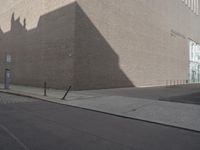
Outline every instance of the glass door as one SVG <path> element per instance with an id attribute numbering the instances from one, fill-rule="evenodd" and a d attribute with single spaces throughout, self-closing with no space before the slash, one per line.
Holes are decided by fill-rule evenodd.
<path id="1" fill-rule="evenodd" d="M 195 41 L 190 41 L 189 45 L 190 53 L 189 53 L 190 55 L 189 60 L 190 58 L 189 63 L 190 63 L 189 66 L 189 82 L 192 83 L 200 83 L 200 45 L 194 42 Z"/>

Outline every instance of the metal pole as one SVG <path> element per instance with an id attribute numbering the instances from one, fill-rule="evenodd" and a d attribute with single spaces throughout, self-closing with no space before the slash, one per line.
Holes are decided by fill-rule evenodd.
<path id="1" fill-rule="evenodd" d="M 70 85 L 65 94 L 61 100 L 65 100 L 65 98 L 70 90 L 72 86 Z"/>
<path id="2" fill-rule="evenodd" d="M 4 77 L 5 75 L 4 80 L 4 88 L 8 90 L 9 90 L 10 82 L 10 70 L 9 69 L 5 69 L 5 72 Z"/>
<path id="3" fill-rule="evenodd" d="M 6 70 L 5 68 L 4 75 L 4 89 L 7 89 L 7 85 L 6 76 Z"/>
<path id="4" fill-rule="evenodd" d="M 47 88 L 47 84 L 48 83 L 44 82 L 44 96 L 47 96 L 47 93 L 46 88 Z"/>

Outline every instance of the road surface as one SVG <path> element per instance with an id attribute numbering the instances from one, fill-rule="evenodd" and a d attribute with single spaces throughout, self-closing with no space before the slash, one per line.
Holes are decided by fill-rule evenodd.
<path id="1" fill-rule="evenodd" d="M 88 110 L 62 105 L 42 101 L 34 99 L 1 93 L 0 94 L 0 150 L 200 150 L 200 133 L 182 129 L 156 124 L 141 121 L 132 119 L 124 118 Z"/>

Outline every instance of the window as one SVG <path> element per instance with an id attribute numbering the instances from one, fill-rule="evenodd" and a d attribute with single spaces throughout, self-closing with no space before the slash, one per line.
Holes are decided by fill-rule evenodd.
<path id="1" fill-rule="evenodd" d="M 190 41 L 189 43 L 189 47 L 190 53 L 189 60 L 190 64 L 189 65 L 189 79 L 190 83 L 200 83 L 200 45 L 194 42 L 195 41 Z"/>
<path id="2" fill-rule="evenodd" d="M 199 0 L 182 0 L 182 2 L 184 2 L 186 6 L 190 8 L 192 12 L 193 11 L 196 15 L 199 15 Z"/>

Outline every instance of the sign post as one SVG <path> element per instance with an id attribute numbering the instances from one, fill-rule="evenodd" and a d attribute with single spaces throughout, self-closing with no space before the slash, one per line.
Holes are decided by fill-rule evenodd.
<path id="1" fill-rule="evenodd" d="M 4 82 L 4 87 L 5 89 L 9 89 L 9 87 L 11 79 L 10 76 L 11 78 L 10 71 L 9 69 L 5 69 L 5 73 Z"/>
<path id="2" fill-rule="evenodd" d="M 9 70 L 10 66 L 9 66 L 11 62 L 11 55 L 7 54 L 6 55 L 5 69 L 4 78 L 4 87 L 5 89 L 9 89 L 10 87 L 11 75 L 10 68 Z"/>

